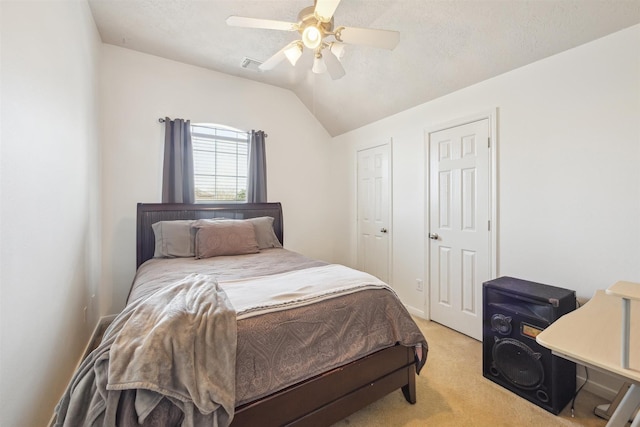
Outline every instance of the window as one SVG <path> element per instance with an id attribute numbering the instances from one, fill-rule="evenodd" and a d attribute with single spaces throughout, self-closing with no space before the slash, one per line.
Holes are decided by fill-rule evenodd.
<path id="1" fill-rule="evenodd" d="M 194 171 L 195 201 L 201 203 L 227 201 L 246 201 L 247 191 L 247 181 L 249 134 L 250 133 L 218 125 L 195 124 L 191 126 L 192 135 Z"/>

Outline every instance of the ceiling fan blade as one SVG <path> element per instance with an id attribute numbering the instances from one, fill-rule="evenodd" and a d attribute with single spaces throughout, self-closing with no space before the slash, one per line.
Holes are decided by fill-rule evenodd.
<path id="1" fill-rule="evenodd" d="M 299 28 L 297 24 L 283 21 L 236 16 L 229 16 L 226 21 L 227 25 L 232 26 L 252 28 L 267 29 L 290 31 L 295 31 Z"/>
<path id="2" fill-rule="evenodd" d="M 400 33 L 396 31 L 353 27 L 345 27 L 337 29 L 336 34 L 336 38 L 345 43 L 363 45 L 391 50 L 395 48 L 399 42 L 400 38 Z"/>
<path id="3" fill-rule="evenodd" d="M 286 57 L 285 50 L 297 42 L 297 41 L 288 44 L 269 58 L 258 67 L 262 71 L 266 71 L 271 70 L 281 63 Z"/>
<path id="4" fill-rule="evenodd" d="M 330 52 L 326 52 L 323 56 L 327 67 L 327 71 L 333 80 L 341 79 L 346 73 L 342 65 L 338 59 Z"/>
<path id="5" fill-rule="evenodd" d="M 327 22 L 331 21 L 335 11 L 339 4 L 341 0 L 317 0 L 314 11 L 317 19 L 323 22 Z"/>

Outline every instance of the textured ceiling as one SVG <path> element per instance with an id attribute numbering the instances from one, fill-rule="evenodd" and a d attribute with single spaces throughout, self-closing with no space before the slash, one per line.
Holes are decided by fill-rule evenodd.
<path id="1" fill-rule="evenodd" d="M 228 16 L 235 15 L 295 22 L 299 11 L 313 4 L 313 0 L 89 0 L 89 4 L 103 42 L 289 89 L 295 93 L 332 136 L 343 133 L 489 78 L 585 43 L 640 22 L 640 0 L 449 0 L 342 0 L 334 15 L 336 26 L 368 27 L 400 31 L 400 43 L 393 51 L 350 45 L 342 62 L 347 75 L 335 82 L 326 74 L 317 75 L 310 72 L 312 55 L 307 51 L 294 68 L 285 60 L 272 71 L 262 72 L 244 69 L 240 65 L 244 57 L 264 61 L 286 44 L 300 36 L 295 32 L 229 27 L 224 23 Z"/>

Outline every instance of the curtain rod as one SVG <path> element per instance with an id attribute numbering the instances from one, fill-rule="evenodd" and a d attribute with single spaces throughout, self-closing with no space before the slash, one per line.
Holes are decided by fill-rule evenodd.
<path id="1" fill-rule="evenodd" d="M 160 123 L 164 123 L 165 121 L 165 119 L 163 118 L 159 118 L 158 121 Z M 268 134 L 264 133 L 264 136 L 267 137 L 268 137 Z"/>

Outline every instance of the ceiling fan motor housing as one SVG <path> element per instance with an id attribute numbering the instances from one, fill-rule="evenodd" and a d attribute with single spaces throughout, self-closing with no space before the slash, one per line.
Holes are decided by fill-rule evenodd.
<path id="1" fill-rule="evenodd" d="M 322 40 L 325 36 L 333 34 L 333 29 L 334 21 L 333 17 L 327 22 L 320 21 L 315 13 L 315 8 L 313 5 L 302 10 L 298 15 L 298 30 L 302 37 L 305 46 L 313 49 L 321 45 Z M 313 38 L 313 40 L 306 39 L 310 35 L 309 28 L 316 28 L 319 32 L 319 39 Z"/>

